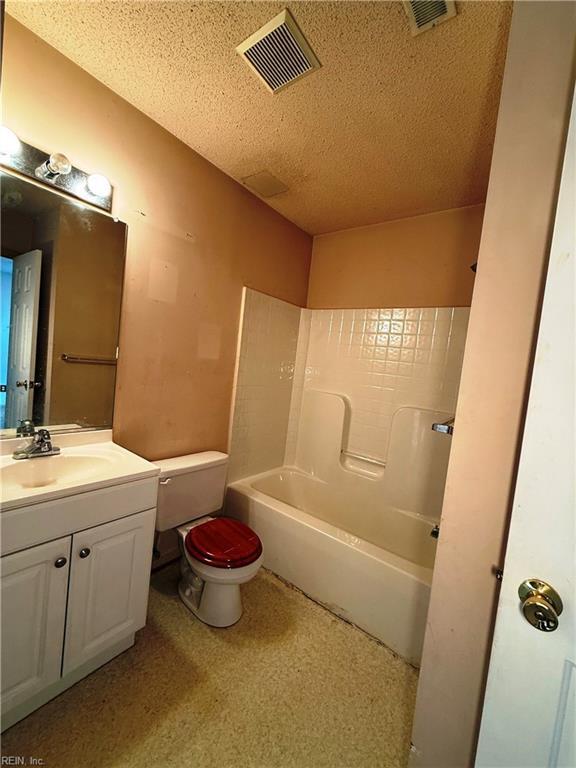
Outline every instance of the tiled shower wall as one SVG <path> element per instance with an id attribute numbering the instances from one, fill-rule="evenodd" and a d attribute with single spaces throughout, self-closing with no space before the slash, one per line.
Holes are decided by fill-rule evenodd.
<path id="1" fill-rule="evenodd" d="M 457 397 L 470 308 L 398 308 L 393 309 L 325 310 L 303 310 L 299 348 L 307 349 L 304 368 L 300 354 L 295 373 L 295 383 L 302 379 L 302 385 L 294 387 L 287 444 L 286 463 L 293 463 L 299 416 L 299 401 L 304 388 L 324 389 L 346 395 L 351 403 L 351 422 L 347 450 L 385 460 L 387 452 L 393 414 L 401 406 L 414 406 L 454 414 Z M 309 317 L 309 338 L 306 343 L 307 317 Z"/>
<path id="2" fill-rule="evenodd" d="M 454 414 L 456 405 L 469 313 L 469 308 L 435 308 L 335 310 L 304 310 L 247 288 L 238 365 L 235 401 L 230 440 L 230 479 L 234 480 L 286 464 L 294 464 L 303 390 L 307 388 L 324 389 L 346 395 L 352 404 L 347 450 L 386 460 L 393 413 L 402 406 L 414 406 Z"/>
<path id="3" fill-rule="evenodd" d="M 284 460 L 301 309 L 293 305 L 250 289 L 245 289 L 243 317 L 236 376 L 235 396 L 229 446 L 230 458 L 229 477 L 231 481 L 282 465 Z"/>
<path id="4" fill-rule="evenodd" d="M 289 416 L 284 464 L 291 465 L 295 464 L 296 447 L 297 443 L 303 392 L 306 380 L 308 349 L 312 316 L 312 310 L 301 310 L 298 339 Z"/>

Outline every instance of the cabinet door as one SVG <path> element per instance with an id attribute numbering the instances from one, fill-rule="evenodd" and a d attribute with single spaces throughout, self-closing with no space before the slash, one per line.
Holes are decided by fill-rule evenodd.
<path id="1" fill-rule="evenodd" d="M 69 536 L 3 557 L 0 564 L 1 604 L 1 694 L 3 711 L 8 711 L 60 678 L 62 658 L 68 582 L 71 538 Z"/>
<path id="2" fill-rule="evenodd" d="M 71 568 L 63 673 L 66 674 L 144 626 L 146 617 L 155 519 L 155 510 L 153 509 L 74 534 L 72 543 Z"/>

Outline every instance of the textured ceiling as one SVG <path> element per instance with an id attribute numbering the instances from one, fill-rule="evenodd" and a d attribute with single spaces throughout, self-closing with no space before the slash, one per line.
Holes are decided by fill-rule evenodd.
<path id="1" fill-rule="evenodd" d="M 401 2 L 291 2 L 289 6 L 323 65 L 321 69 L 272 96 L 235 52 L 237 45 L 286 6 L 280 2 L 64 2 L 8 2 L 7 9 L 11 15 L 231 176 L 238 180 L 267 169 L 290 188 L 266 202 L 310 233 L 314 234 L 481 202 L 485 199 L 511 8 L 510 2 L 457 2 L 458 17 L 413 38 Z"/>

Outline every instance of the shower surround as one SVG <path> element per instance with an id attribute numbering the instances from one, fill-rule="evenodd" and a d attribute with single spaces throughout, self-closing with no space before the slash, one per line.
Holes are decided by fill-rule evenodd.
<path id="1" fill-rule="evenodd" d="M 394 308 L 343 310 L 306 310 L 246 289 L 230 440 L 231 461 L 227 511 L 252 525 L 264 540 L 265 564 L 340 615 L 356 623 L 417 665 L 420 658 L 436 543 L 430 534 L 439 520 L 451 438 L 432 431 L 432 423 L 454 417 L 469 312 L 468 308 Z M 386 596 L 393 595 L 393 621 Z"/>

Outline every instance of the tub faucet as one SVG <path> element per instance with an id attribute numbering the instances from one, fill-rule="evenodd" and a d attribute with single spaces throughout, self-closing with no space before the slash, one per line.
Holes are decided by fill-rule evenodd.
<path id="1" fill-rule="evenodd" d="M 432 430 L 439 433 L 445 434 L 452 435 L 454 430 L 454 417 L 442 423 L 432 423 Z"/>
<path id="2" fill-rule="evenodd" d="M 21 422 L 16 434 L 23 436 L 31 436 L 32 438 L 28 444 L 22 448 L 15 450 L 12 457 L 16 460 L 31 459 L 46 456 L 52 456 L 60 454 L 60 448 L 52 445 L 51 438 L 49 431 L 45 429 L 40 429 L 35 431 L 33 422 L 26 420 Z"/>

